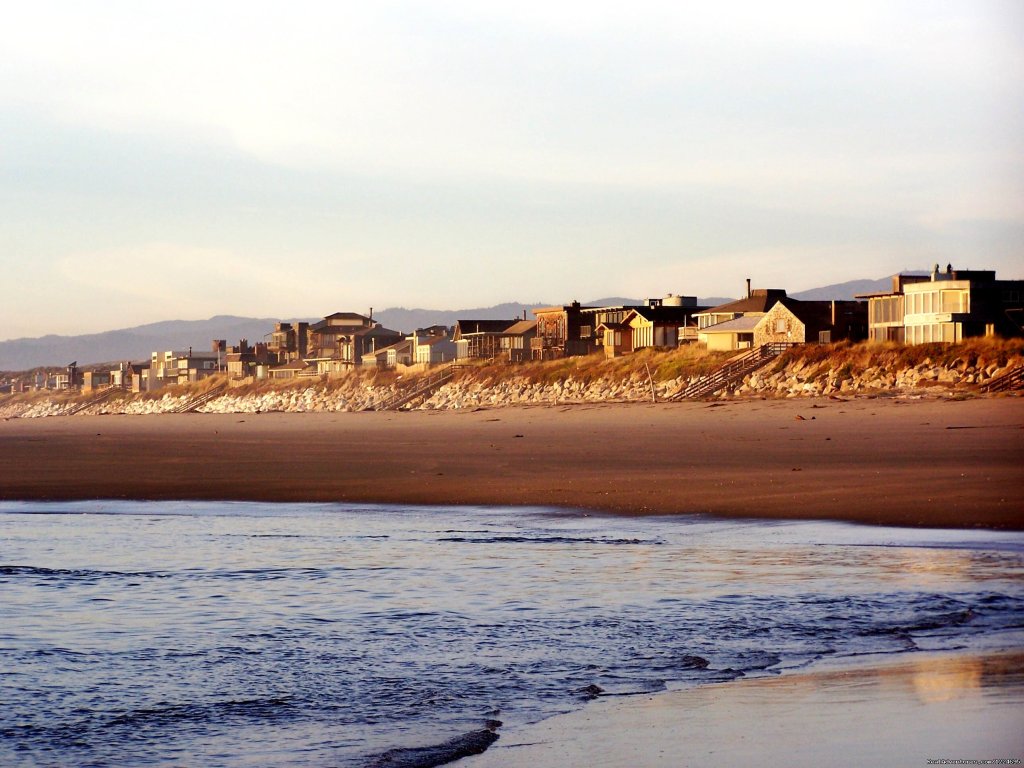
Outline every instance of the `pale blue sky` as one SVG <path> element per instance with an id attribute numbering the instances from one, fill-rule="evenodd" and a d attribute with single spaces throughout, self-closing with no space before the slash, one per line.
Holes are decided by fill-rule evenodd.
<path id="1" fill-rule="evenodd" d="M 1002 277 L 1024 279 L 1024 4 L 1017 2 L 762 2 L 502 3 L 455 0 L 374 3 L 42 2 L 6 7 L 0 40 L 0 339 L 49 333 L 78 334 L 168 319 L 198 319 L 221 313 L 287 317 L 395 306 L 462 308 L 508 301 L 559 301 L 613 295 L 737 295 L 747 276 L 757 285 L 798 289 L 937 264 L 996 269 Z"/>

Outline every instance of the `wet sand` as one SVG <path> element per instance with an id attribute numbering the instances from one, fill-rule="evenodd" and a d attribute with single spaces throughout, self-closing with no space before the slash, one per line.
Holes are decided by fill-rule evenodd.
<path id="1" fill-rule="evenodd" d="M 873 666 L 717 684 L 662 694 L 600 699 L 579 711 L 504 734 L 485 754 L 458 762 L 468 768 L 551 768 L 568 766 L 652 768 L 670 766 L 784 766 L 791 768 L 827 766 L 924 766 L 931 760 L 1024 760 L 1024 653 L 983 655 L 919 655 Z"/>
<path id="2" fill-rule="evenodd" d="M 830 399 L 712 403 L 550 406 L 439 412 L 264 414 L 57 417 L 0 421 L 0 499 L 15 500 L 120 498 L 554 506 L 621 513 L 707 513 L 726 516 L 837 519 L 867 523 L 923 526 L 1024 528 L 1024 398 L 905 401 L 881 398 L 840 401 Z"/>

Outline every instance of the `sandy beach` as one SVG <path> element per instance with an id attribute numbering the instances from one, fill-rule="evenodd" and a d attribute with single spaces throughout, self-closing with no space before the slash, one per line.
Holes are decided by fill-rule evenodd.
<path id="1" fill-rule="evenodd" d="M 906 526 L 1024 528 L 1024 398 L 962 400 L 834 399 L 671 404 L 593 405 L 396 413 L 340 413 L 59 417 L 0 421 L 0 500 L 127 499 L 381 502 L 450 505 L 530 505 L 622 514 L 708 513 L 722 516 L 827 519 Z M 945 655 L 901 654 L 895 662 L 878 661 L 655 694 L 599 698 L 580 711 L 522 728 L 503 730 L 499 742 L 466 766 L 710 766 L 927 765 L 929 760 L 1024 758 L 1024 657 L 1019 652 Z"/>
<path id="2" fill-rule="evenodd" d="M 1024 654 L 1005 653 L 972 656 L 923 654 L 894 662 L 713 685 L 662 694 L 600 699 L 583 709 L 502 736 L 487 752 L 459 763 L 467 768 L 551 768 L 571 766 L 652 768 L 666 766 L 785 766 L 795 768 L 826 766 L 914 766 L 942 760 L 1013 761 L 999 764 L 1021 764 L 1024 751 Z"/>
<path id="3" fill-rule="evenodd" d="M 879 398 L 614 405 L 576 405 L 435 412 L 112 416 L 11 419 L 0 423 L 0 498 L 10 500 L 121 498 L 553 506 L 620 513 L 705 513 L 727 516 L 830 519 L 915 526 L 1024 528 L 1024 398 L 905 401 Z"/>

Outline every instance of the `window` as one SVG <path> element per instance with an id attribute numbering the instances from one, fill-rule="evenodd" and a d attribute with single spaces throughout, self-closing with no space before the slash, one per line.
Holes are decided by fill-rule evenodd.
<path id="1" fill-rule="evenodd" d="M 584 325 L 580 327 L 580 339 L 588 339 L 592 336 L 591 330 L 591 326 Z"/>
<path id="2" fill-rule="evenodd" d="M 787 321 L 783 318 L 778 318 L 775 323 L 775 329 L 776 333 L 785 333 L 787 330 Z"/>
<path id="3" fill-rule="evenodd" d="M 941 311 L 944 313 L 962 313 L 967 311 L 967 293 L 963 291 L 943 291 L 941 295 L 942 301 Z"/>

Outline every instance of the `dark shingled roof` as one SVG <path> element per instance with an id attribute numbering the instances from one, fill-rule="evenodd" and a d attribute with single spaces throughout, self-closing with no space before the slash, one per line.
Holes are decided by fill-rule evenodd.
<path id="1" fill-rule="evenodd" d="M 511 326 L 517 323 L 516 319 L 506 320 L 482 319 L 481 320 L 469 319 L 458 320 L 456 325 L 459 333 L 463 336 L 478 333 L 488 333 L 499 334 L 504 332 Z"/>
<path id="2" fill-rule="evenodd" d="M 731 302 L 708 309 L 700 311 L 699 314 L 743 313 L 766 312 L 779 301 L 786 298 L 786 292 L 782 289 L 754 289 L 749 297 Z"/>
<path id="3" fill-rule="evenodd" d="M 678 322 L 682 323 L 689 322 L 694 315 L 707 309 L 706 307 L 696 307 L 670 306 L 662 305 L 658 306 L 644 306 L 631 308 L 632 312 L 650 321 L 667 323 Z"/>
<path id="4" fill-rule="evenodd" d="M 536 328 L 537 324 L 535 320 L 522 320 L 507 328 L 504 333 L 508 335 L 519 335 L 527 333 Z"/>

